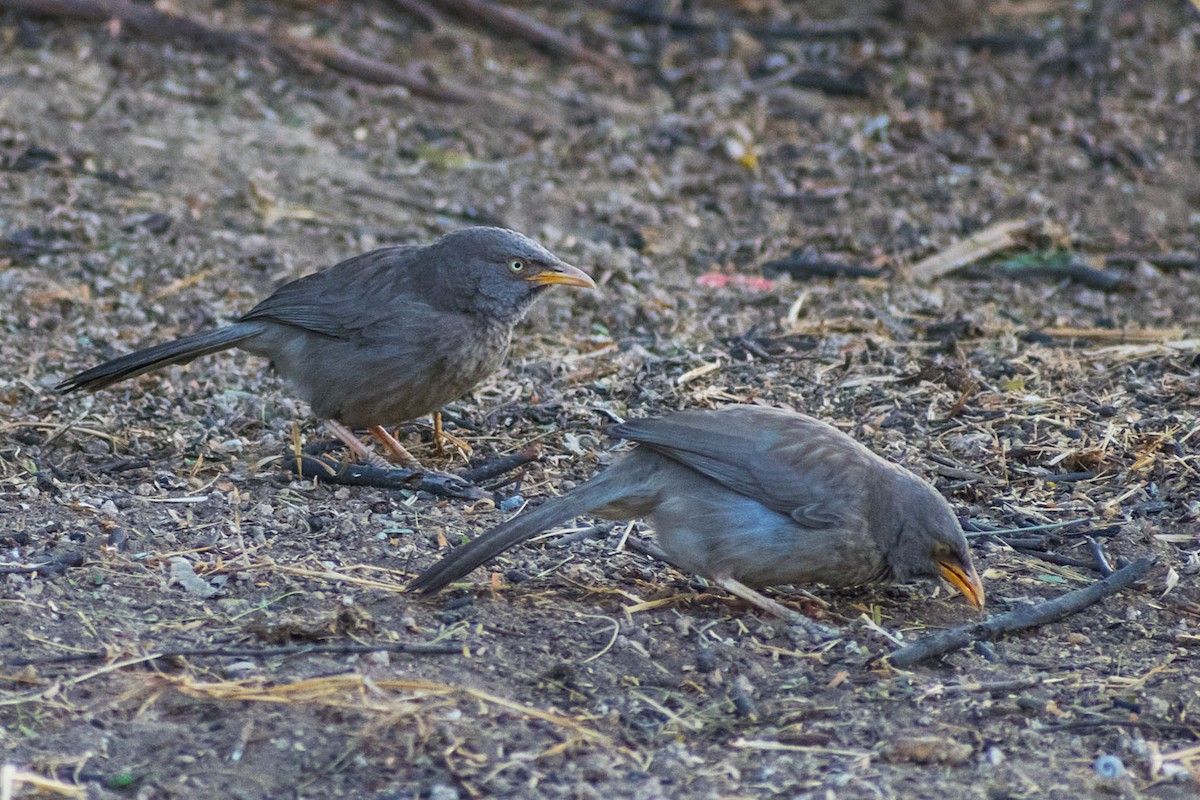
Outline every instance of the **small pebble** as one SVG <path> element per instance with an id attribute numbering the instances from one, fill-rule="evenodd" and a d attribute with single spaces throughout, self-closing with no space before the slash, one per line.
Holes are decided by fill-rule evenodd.
<path id="1" fill-rule="evenodd" d="M 363 655 L 363 661 L 369 665 L 379 667 L 387 667 L 390 663 L 391 658 L 389 651 L 374 651 Z"/>
<path id="2" fill-rule="evenodd" d="M 499 507 L 501 511 L 510 513 L 519 510 L 525 502 L 525 498 L 519 494 L 515 494 L 499 502 Z"/>
<path id="3" fill-rule="evenodd" d="M 619 154 L 610 161 L 609 168 L 610 173 L 616 177 L 630 177 L 636 175 L 638 171 L 638 164 L 636 160 L 633 156 L 626 154 Z"/>
<path id="4" fill-rule="evenodd" d="M 751 695 L 752 687 L 748 679 L 744 675 L 739 675 L 734 679 L 731 689 L 730 696 L 736 715 L 743 718 L 753 718 L 757 716 L 757 709 Z"/>
<path id="5" fill-rule="evenodd" d="M 1104 778 L 1111 779 L 1117 779 L 1122 778 L 1125 774 L 1125 768 L 1122 761 L 1117 757 L 1113 755 L 1101 755 L 1094 763 L 1094 769 L 1097 774 Z"/>
<path id="6" fill-rule="evenodd" d="M 430 788 L 429 796 L 430 800 L 459 800 L 460 794 L 457 789 L 448 785 L 447 784 L 433 784 Z"/>

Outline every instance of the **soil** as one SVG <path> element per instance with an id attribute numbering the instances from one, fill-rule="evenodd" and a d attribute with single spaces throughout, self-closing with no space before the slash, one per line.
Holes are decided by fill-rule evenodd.
<path id="1" fill-rule="evenodd" d="M 619 72 L 555 60 L 515 38 L 453 20 L 433 30 L 389 4 L 170 4 L 220 28 L 286 29 L 489 90 L 505 102 L 445 105 L 262 56 L 234 57 L 82 23 L 0 17 L 0 562 L 1 794 L 158 798 L 752 798 L 1190 798 L 1200 792 L 1200 566 L 1198 446 L 1200 291 L 1200 18 L 1187 3 L 860 4 L 848 21 L 836 4 L 685 3 L 715 30 L 688 32 L 560 2 L 517 6 L 622 62 Z M 731 402 L 758 402 L 812 412 L 935 482 L 972 529 L 1038 529 L 970 538 L 993 614 L 1097 581 L 1102 564 L 1157 558 L 1145 581 L 1070 618 L 899 671 L 880 661 L 894 643 L 977 619 L 959 596 L 937 584 L 812 591 L 828 608 L 784 586 L 771 595 L 840 627 L 840 638 L 820 644 L 627 546 L 653 537 L 646 523 L 587 531 L 588 519 L 512 551 L 447 594 L 404 595 L 403 584 L 447 548 L 598 471 L 620 451 L 602 432 L 614 419 Z M 324 434 L 262 360 L 224 353 L 85 395 L 57 396 L 53 384 L 99 360 L 235 317 L 282 282 L 385 242 L 420 242 L 480 222 L 518 228 L 595 275 L 598 292 L 551 292 L 521 328 L 506 368 L 446 411 L 449 427 L 483 462 L 537 443 L 542 459 L 488 485 L 496 503 L 294 480 L 287 469 L 294 442 Z M 911 266 L 998 222 L 1035 220 L 997 265 L 917 282 Z M 765 266 L 793 254 L 881 271 L 874 277 L 791 278 Z M 436 452 L 427 423 L 401 431 L 413 452 L 441 470 L 466 469 L 466 455 Z M 762 26 L 817 22 L 857 29 L 861 36 L 812 40 L 767 35 Z M 289 645 L 376 645 L 374 652 L 255 656 L 242 651 Z M 1072 258 L 1116 277 L 1107 291 L 1052 272 Z M 403 653 L 402 644 L 452 644 L 451 653 Z M 189 647 L 225 653 L 149 658 Z"/>

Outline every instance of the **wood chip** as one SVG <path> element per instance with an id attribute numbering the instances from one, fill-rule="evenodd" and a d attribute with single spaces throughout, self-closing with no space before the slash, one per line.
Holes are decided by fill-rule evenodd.
<path id="1" fill-rule="evenodd" d="M 924 259 L 911 267 L 910 273 L 914 280 L 921 282 L 929 282 L 961 269 L 989 256 L 1015 246 L 1025 234 L 1031 231 L 1038 222 L 1035 218 L 1001 222 L 989 226 L 954 244 L 939 253 Z"/>

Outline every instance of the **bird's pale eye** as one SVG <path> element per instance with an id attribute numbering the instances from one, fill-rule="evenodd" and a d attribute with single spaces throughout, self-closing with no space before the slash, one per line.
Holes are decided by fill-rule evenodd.
<path id="1" fill-rule="evenodd" d="M 527 267 L 527 263 L 523 259 L 517 258 L 509 260 L 508 267 L 512 273 L 519 274 L 525 271 Z"/>

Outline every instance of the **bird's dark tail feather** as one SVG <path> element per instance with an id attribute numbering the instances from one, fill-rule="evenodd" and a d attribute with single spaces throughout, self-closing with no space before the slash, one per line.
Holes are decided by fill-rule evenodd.
<path id="1" fill-rule="evenodd" d="M 80 389 L 95 390 L 104 388 L 122 380 L 171 364 L 188 362 L 197 357 L 224 350 L 260 333 L 265 328 L 261 323 L 243 322 L 185 337 L 122 356 L 99 365 L 69 378 L 58 384 L 55 388 L 64 394 Z"/>
<path id="2" fill-rule="evenodd" d="M 496 555 L 554 525 L 570 520 L 606 505 L 614 499 L 613 471 L 609 470 L 567 494 L 550 500 L 533 510 L 522 514 L 502 524 L 464 545 L 457 547 L 407 585 L 410 591 L 433 592 L 464 576 Z"/>

